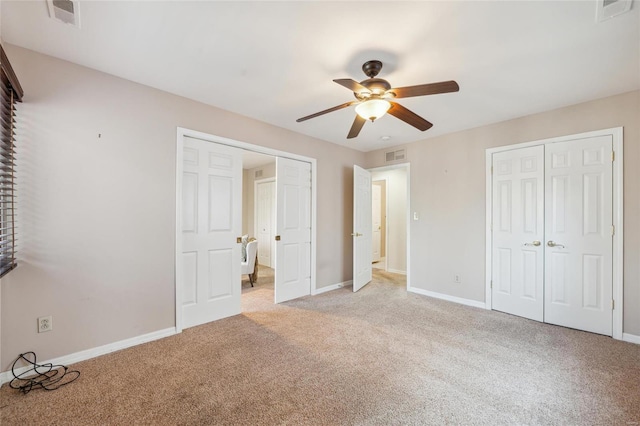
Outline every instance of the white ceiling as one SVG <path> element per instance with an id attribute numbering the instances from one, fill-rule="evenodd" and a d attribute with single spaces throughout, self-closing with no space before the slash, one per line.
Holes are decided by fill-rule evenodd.
<path id="1" fill-rule="evenodd" d="M 477 2 L 295 2 L 161 2 L 157 1 L 119 2 L 83 1 L 80 5 L 81 29 L 49 19 L 46 1 L 1 1 L 1 28 L 4 41 L 228 110 L 324 140 L 365 151 L 410 142 L 629 91 L 640 88 L 640 16 L 637 2 L 630 12 L 602 23 L 595 23 L 596 1 L 540 2 L 511 1 Z M 454 79 L 459 83 L 461 92 L 398 100 L 405 106 L 432 122 L 435 127 L 423 133 L 389 115 L 366 125 L 357 139 L 345 139 L 355 114 L 352 107 L 298 124 L 295 119 L 354 99 L 351 92 L 331 81 L 336 78 L 364 79 L 361 64 L 370 59 L 379 59 L 385 64 L 380 76 L 396 87 Z"/>

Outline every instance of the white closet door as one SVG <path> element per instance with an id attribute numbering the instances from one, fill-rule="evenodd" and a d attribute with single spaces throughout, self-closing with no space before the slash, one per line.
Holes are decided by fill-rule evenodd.
<path id="1" fill-rule="evenodd" d="M 371 190 L 372 186 L 371 173 L 366 170 L 354 165 L 354 196 L 353 243 L 353 291 L 356 292 L 367 284 L 372 280 L 372 251 L 371 247 L 372 243 L 372 201 Z"/>
<path id="2" fill-rule="evenodd" d="M 543 321 L 544 249 L 542 243 L 544 236 L 544 146 L 536 146 L 493 154 L 493 180 L 492 197 L 493 203 L 492 230 L 492 303 L 493 309 L 539 321 Z"/>
<path id="3" fill-rule="evenodd" d="M 611 135 L 551 144 L 546 147 L 546 237 L 545 322 L 607 335 L 612 335 L 612 153 L 612 140 Z"/>
<path id="4" fill-rule="evenodd" d="M 256 232 L 258 243 L 258 264 L 273 268 L 272 261 L 272 248 L 274 245 L 274 237 L 275 235 L 273 231 L 275 218 L 275 182 L 270 181 L 268 182 L 262 182 L 257 184 L 256 199 L 256 222 L 257 227 Z"/>
<path id="5" fill-rule="evenodd" d="M 280 240 L 276 242 L 275 293 L 275 302 L 279 303 L 310 294 L 311 284 L 311 163 L 278 157 L 276 161 L 276 233 Z"/>
<path id="6" fill-rule="evenodd" d="M 241 248 L 236 239 L 241 235 L 242 155 L 239 149 L 188 137 L 184 137 L 183 158 L 181 224 L 182 251 L 177 270 L 182 274 L 183 289 L 182 302 L 184 328 L 190 327 L 240 313 L 240 276 Z"/>

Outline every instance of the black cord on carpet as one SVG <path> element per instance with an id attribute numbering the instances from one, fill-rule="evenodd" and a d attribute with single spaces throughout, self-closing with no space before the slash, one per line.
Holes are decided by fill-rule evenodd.
<path id="1" fill-rule="evenodd" d="M 55 390 L 74 381 L 80 376 L 80 372 L 75 370 L 68 370 L 68 366 L 58 365 L 54 365 L 50 363 L 40 364 L 36 364 L 36 354 L 31 351 L 19 356 L 14 362 L 11 369 L 14 378 L 10 381 L 10 387 L 19 390 L 24 394 L 28 393 L 33 389 L 41 388 L 45 390 Z M 21 361 L 25 362 L 30 368 L 26 371 L 20 374 L 16 374 L 16 368 L 22 368 L 16 365 Z"/>

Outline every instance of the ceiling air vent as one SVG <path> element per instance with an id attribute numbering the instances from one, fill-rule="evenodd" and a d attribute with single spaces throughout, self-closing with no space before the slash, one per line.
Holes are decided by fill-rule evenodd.
<path id="1" fill-rule="evenodd" d="M 622 14 L 631 10 L 632 0 L 596 0 L 597 7 L 596 14 L 596 22 L 602 22 L 618 15 Z"/>
<path id="2" fill-rule="evenodd" d="M 77 0 L 47 0 L 50 17 L 58 21 L 75 26 L 80 28 L 79 13 L 78 7 L 79 5 Z"/>
<path id="3" fill-rule="evenodd" d="M 405 158 L 405 149 L 400 149 L 402 150 L 390 151 L 385 153 L 385 162 L 391 162 L 395 161 L 404 160 Z"/>

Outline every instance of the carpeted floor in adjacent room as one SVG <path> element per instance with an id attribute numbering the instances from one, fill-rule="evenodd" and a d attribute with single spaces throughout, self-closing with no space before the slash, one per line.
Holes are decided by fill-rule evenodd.
<path id="1" fill-rule="evenodd" d="M 627 425 L 640 424 L 640 346 L 606 337 L 544 324 L 496 312 L 459 305 L 406 292 L 404 277 L 380 271 L 375 273 L 373 282 L 357 293 L 345 288 L 277 305 L 273 305 L 273 278 L 269 270 L 261 267 L 259 283 L 253 288 L 244 280 L 243 311 L 240 315 L 186 330 L 181 334 L 73 365 L 82 372 L 78 381 L 53 392 L 38 390 L 23 395 L 5 385 L 0 390 L 0 424 L 5 425 L 76 424 L 80 425 L 171 424 L 208 425 L 313 425 L 538 424 L 614 424 Z"/>

